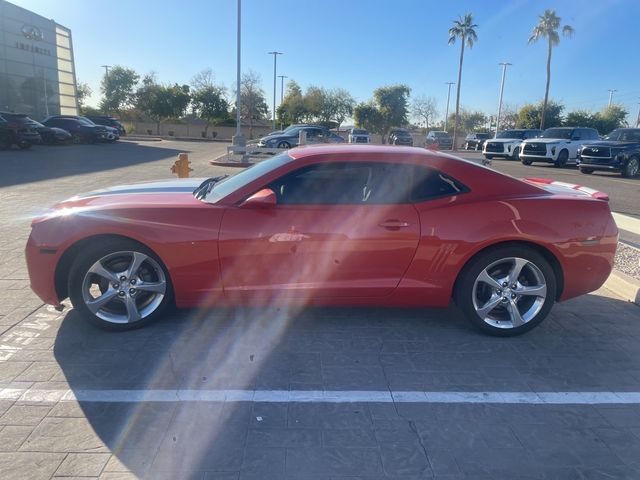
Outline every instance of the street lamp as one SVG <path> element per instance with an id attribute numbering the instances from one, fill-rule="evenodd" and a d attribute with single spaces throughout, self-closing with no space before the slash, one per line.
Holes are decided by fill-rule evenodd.
<path id="1" fill-rule="evenodd" d="M 499 65 L 502 66 L 502 74 L 500 91 L 499 100 L 499 105 L 496 123 L 495 135 L 497 135 L 499 129 L 501 112 L 502 106 L 503 94 L 506 71 L 507 67 L 513 65 L 507 62 L 499 63 Z"/>
<path id="2" fill-rule="evenodd" d="M 640 107 L 639 109 L 636 121 L 636 127 L 640 127 Z M 640 102 L 638 105 L 640 106 Z"/>
<path id="3" fill-rule="evenodd" d="M 236 104 L 236 130 L 235 134 L 232 138 L 232 145 L 236 147 L 245 147 L 245 140 L 241 132 L 241 0 L 237 0 L 237 68 Z"/>
<path id="4" fill-rule="evenodd" d="M 448 85 L 448 92 L 446 105 L 445 124 L 445 131 L 448 131 L 448 118 L 449 106 L 450 96 L 451 86 L 455 84 L 455 82 L 446 82 L 444 83 Z"/>
<path id="5" fill-rule="evenodd" d="M 279 77 L 281 80 L 281 89 L 280 104 L 282 103 L 283 99 L 283 82 L 285 78 L 288 78 L 288 76 L 284 75 L 278 75 L 278 79 Z"/>
<path id="6" fill-rule="evenodd" d="M 267 52 L 267 53 L 274 56 L 274 64 L 273 87 L 273 106 L 272 123 L 272 127 L 275 131 L 276 111 L 275 113 L 276 103 L 276 83 L 277 61 L 277 56 L 284 53 L 276 51 Z"/>
<path id="7" fill-rule="evenodd" d="M 110 65 L 102 65 L 101 67 L 105 69 L 105 89 L 109 94 L 108 90 L 109 84 L 109 68 L 113 67 Z M 105 100 L 105 106 L 107 110 L 105 113 L 109 113 L 109 102 Z"/>
<path id="8" fill-rule="evenodd" d="M 615 89 L 609 89 L 609 97 L 608 106 L 611 106 L 612 102 L 613 93 L 618 91 Z"/>

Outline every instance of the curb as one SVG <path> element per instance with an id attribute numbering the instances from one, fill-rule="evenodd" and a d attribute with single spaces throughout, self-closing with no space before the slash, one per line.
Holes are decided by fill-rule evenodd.
<path id="1" fill-rule="evenodd" d="M 605 282 L 603 287 L 614 292 L 626 300 L 639 306 L 640 306 L 640 281 L 624 273 L 614 269 L 611 274 Z"/>
<path id="2" fill-rule="evenodd" d="M 155 142 L 157 142 L 162 141 L 162 138 L 158 137 L 134 136 L 136 135 L 128 135 L 125 137 L 121 137 L 120 140 L 142 141 Z"/>

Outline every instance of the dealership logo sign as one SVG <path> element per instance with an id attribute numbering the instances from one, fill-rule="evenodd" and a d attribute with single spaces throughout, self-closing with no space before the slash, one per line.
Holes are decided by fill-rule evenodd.
<path id="1" fill-rule="evenodd" d="M 41 30 L 33 25 L 29 25 L 25 24 L 21 30 L 23 36 L 30 40 L 39 41 L 43 40 L 43 34 Z"/>

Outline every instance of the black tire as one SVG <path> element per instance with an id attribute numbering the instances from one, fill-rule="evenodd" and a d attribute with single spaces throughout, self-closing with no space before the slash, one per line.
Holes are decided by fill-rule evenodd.
<path id="1" fill-rule="evenodd" d="M 282 141 L 277 144 L 277 148 L 287 149 L 291 148 L 291 146 L 288 142 L 284 141 Z"/>
<path id="2" fill-rule="evenodd" d="M 567 164 L 569 155 L 567 150 L 565 149 L 564 149 L 559 152 L 557 159 L 554 163 L 554 166 L 558 168 L 564 168 Z"/>
<path id="3" fill-rule="evenodd" d="M 512 156 L 512 158 L 516 161 L 518 161 L 520 158 L 520 147 L 516 147 L 513 151 Z"/>
<path id="4" fill-rule="evenodd" d="M 552 268 L 542 255 L 530 247 L 512 244 L 491 248 L 479 253 L 468 262 L 459 275 L 454 292 L 455 302 L 475 328 L 490 335 L 503 337 L 519 335 L 528 331 L 540 324 L 548 314 L 554 304 L 556 296 L 556 279 Z M 474 290 L 474 286 L 479 276 L 485 269 L 496 268 L 498 277 L 508 274 L 508 267 L 501 274 L 500 269 L 510 265 L 508 261 L 500 263 L 503 259 L 525 259 L 527 263 L 518 278 L 518 282 L 525 286 L 530 283 L 528 279 L 533 275 L 541 276 L 546 286 L 545 298 L 527 295 L 518 298 L 515 302 L 522 302 L 522 309 L 531 308 L 532 312 L 526 311 L 524 315 L 531 314 L 530 318 L 520 325 L 515 327 L 509 325 L 508 309 L 503 306 L 502 297 L 498 297 L 495 292 L 489 294 L 496 296 L 490 297 L 502 301 L 491 310 L 486 313 L 488 321 L 481 317 L 477 311 L 474 302 L 479 302 L 486 306 L 484 298 L 490 293 L 482 290 L 491 289 L 487 283 L 479 282 Z M 511 291 L 508 284 L 504 291 L 509 298 Z M 501 328 L 490 323 L 503 324 Z M 507 306 L 512 303 L 508 300 L 503 304 Z M 490 314 L 496 318 L 488 318 Z M 484 295 L 482 299 L 477 297 Z"/>
<path id="5" fill-rule="evenodd" d="M 626 178 L 632 178 L 636 176 L 640 173 L 640 159 L 636 156 L 632 156 L 628 161 L 624 167 L 622 171 L 622 176 Z"/>
<path id="6" fill-rule="evenodd" d="M 528 166 L 532 165 L 533 162 L 531 160 L 525 159 L 521 159 L 521 163 L 524 165 Z"/>
<path id="7" fill-rule="evenodd" d="M 24 150 L 30 149 L 32 145 L 31 142 L 26 141 L 22 140 L 24 141 L 19 141 L 17 145 L 18 145 L 19 149 Z"/>
<path id="8" fill-rule="evenodd" d="M 82 134 L 76 132 L 72 134 L 72 143 L 75 144 L 80 144 L 84 143 L 84 138 Z"/>
<path id="9" fill-rule="evenodd" d="M 493 155 L 484 155 L 486 159 L 490 160 L 494 158 Z"/>
<path id="10" fill-rule="evenodd" d="M 94 325 L 105 330 L 118 331 L 130 330 L 142 327 L 158 319 L 169 306 L 173 304 L 173 291 L 168 271 L 160 259 L 150 249 L 132 240 L 114 238 L 106 240 L 97 240 L 94 244 L 82 249 L 73 262 L 69 272 L 68 285 L 69 298 L 75 309 L 81 316 Z M 124 257 L 135 252 L 142 254 L 150 260 L 145 260 L 131 277 L 138 278 L 138 286 L 147 281 L 153 282 L 154 275 L 165 282 L 165 290 L 161 299 L 151 292 L 137 291 L 138 298 L 134 298 L 134 302 L 140 301 L 143 308 L 149 308 L 149 312 L 140 314 L 141 319 L 125 323 L 119 323 L 102 318 L 90 310 L 86 303 L 83 291 L 85 287 L 85 280 L 91 275 L 89 271 L 98 261 L 110 256 L 114 257 L 115 262 L 119 261 L 119 256 Z M 106 312 L 98 311 L 100 315 L 108 315 L 112 311 L 114 316 L 122 314 L 122 310 L 126 310 L 124 301 L 118 299 L 116 294 L 108 303 L 104 304 Z M 100 296 L 108 289 L 115 290 L 109 280 L 103 277 L 95 275 L 99 282 L 105 281 L 105 285 L 100 287 Z M 117 288 L 130 291 L 131 284 L 123 282 L 122 286 Z M 145 300 L 150 303 L 145 307 Z"/>
<path id="11" fill-rule="evenodd" d="M 583 174 L 593 174 L 594 170 L 591 168 L 580 168 L 580 172 Z"/>

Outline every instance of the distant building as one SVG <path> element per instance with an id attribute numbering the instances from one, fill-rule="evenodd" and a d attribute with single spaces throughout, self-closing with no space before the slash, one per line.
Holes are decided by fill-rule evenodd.
<path id="1" fill-rule="evenodd" d="M 0 111 L 13 111 L 19 113 L 27 113 L 35 119 L 40 120 L 49 115 L 63 114 L 78 115 L 75 71 L 71 31 L 53 21 L 10 3 L 4 0 L 0 0 Z"/>

